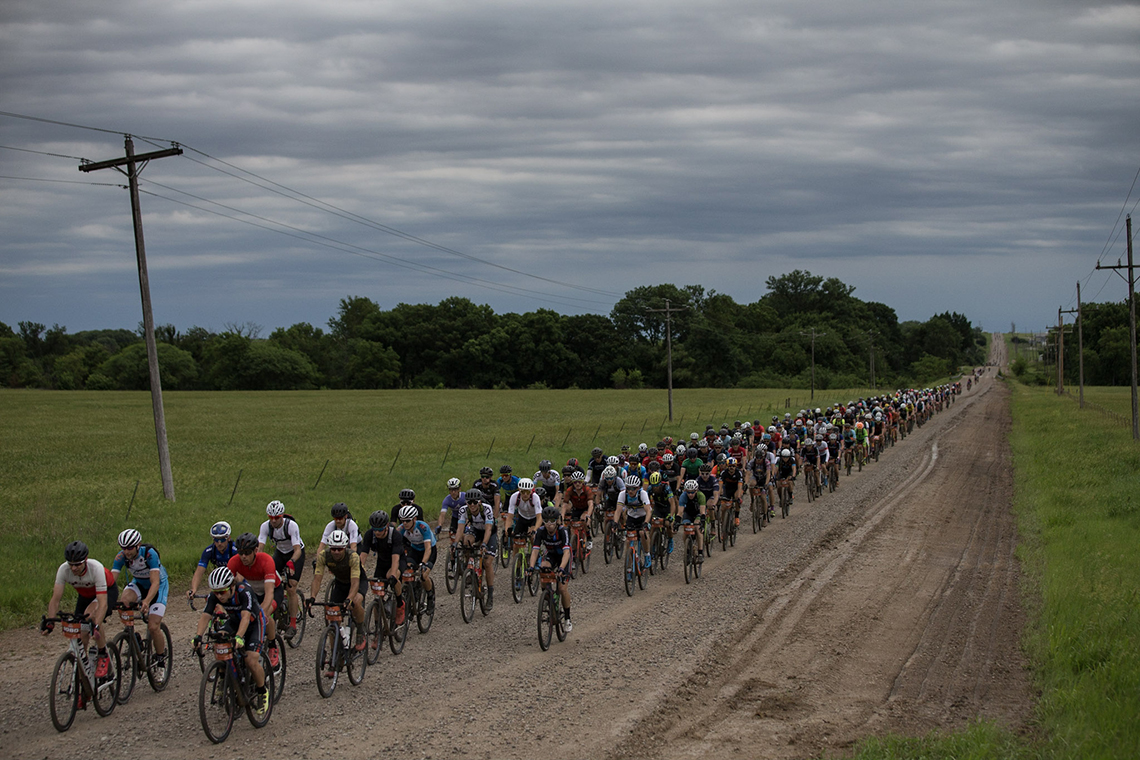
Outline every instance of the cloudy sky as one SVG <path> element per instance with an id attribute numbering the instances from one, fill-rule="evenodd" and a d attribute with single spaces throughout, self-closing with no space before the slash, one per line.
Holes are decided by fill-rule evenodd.
<path id="1" fill-rule="evenodd" d="M 854 284 L 858 298 L 887 303 L 906 321 L 957 310 L 988 330 L 1041 329 L 1074 302 L 1077 280 L 1085 300 L 1123 300 L 1125 282 L 1094 265 L 1124 256 L 1123 216 L 1140 198 L 1140 4 L 1053 0 L 864 0 L 583 1 L 191 0 L 175 3 L 74 0 L 5 0 L 0 9 L 0 118 L 0 321 L 60 323 L 70 330 L 137 326 L 140 310 L 128 195 L 116 170 L 80 174 L 78 164 L 123 156 L 123 133 L 134 134 L 137 154 L 182 144 L 185 155 L 152 161 L 141 174 L 142 207 L 156 322 L 179 326 L 325 324 L 345 295 L 366 295 L 386 307 L 462 295 L 504 311 L 607 312 L 624 292 L 641 284 L 698 283 L 747 303 L 763 295 L 765 278 L 799 268 Z"/>

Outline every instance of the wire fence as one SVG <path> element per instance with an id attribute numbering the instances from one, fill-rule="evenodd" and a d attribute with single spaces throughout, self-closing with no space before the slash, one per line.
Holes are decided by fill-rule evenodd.
<path id="1" fill-rule="evenodd" d="M 1084 407 L 1089 408 L 1099 413 L 1111 423 L 1123 427 L 1131 427 L 1132 422 L 1130 415 L 1124 415 L 1095 403 L 1087 400 L 1084 401 Z M 1063 394 L 1075 402 L 1079 402 L 1078 398 L 1067 389 L 1064 389 Z"/>

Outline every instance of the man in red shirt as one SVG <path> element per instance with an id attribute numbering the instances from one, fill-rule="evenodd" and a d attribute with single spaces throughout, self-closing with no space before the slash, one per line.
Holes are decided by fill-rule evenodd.
<path id="1" fill-rule="evenodd" d="M 284 589 L 273 559 L 268 553 L 258 551 L 258 538 L 251 533 L 246 532 L 237 537 L 234 543 L 238 554 L 229 560 L 227 566 L 239 583 L 243 581 L 249 584 L 261 606 L 267 620 L 265 640 L 271 665 L 276 667 L 275 661 L 277 654 L 274 642 L 276 635 L 276 624 L 273 616 L 276 608 L 284 603 Z"/>

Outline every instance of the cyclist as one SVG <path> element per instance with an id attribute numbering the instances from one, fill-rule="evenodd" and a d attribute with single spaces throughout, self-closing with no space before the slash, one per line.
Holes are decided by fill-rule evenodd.
<path id="1" fill-rule="evenodd" d="M 353 619 L 361 631 L 361 636 L 353 648 L 357 651 L 362 651 L 367 647 L 366 635 L 363 631 L 364 612 L 363 601 L 367 588 L 367 577 L 359 554 L 350 548 L 350 538 L 347 532 L 342 529 L 335 529 L 328 537 L 327 543 L 318 551 L 314 567 L 314 575 L 310 590 L 310 597 L 315 599 L 320 587 L 324 572 L 327 568 L 333 577 L 329 602 L 333 604 L 349 602 Z"/>
<path id="2" fill-rule="evenodd" d="M 829 446 L 822 433 L 816 433 L 814 444 L 819 468 L 820 480 L 822 486 L 827 486 L 828 482 L 829 466 L 831 459 Z"/>
<path id="3" fill-rule="evenodd" d="M 608 463 L 603 451 L 600 447 L 594 447 L 591 452 L 591 458 L 586 466 L 587 478 L 587 483 L 595 488 L 601 479 L 601 475 Z"/>
<path id="4" fill-rule="evenodd" d="M 370 527 L 362 538 L 360 557 L 362 565 L 372 553 L 376 553 L 376 565 L 373 577 L 377 580 L 385 579 L 392 589 L 397 600 L 397 625 L 403 625 L 406 612 L 402 594 L 402 574 L 407 565 L 403 538 L 397 530 L 392 526 L 388 512 L 383 510 L 375 510 L 369 518 Z M 373 647 L 378 646 L 378 641 L 372 641 Z"/>
<path id="5" fill-rule="evenodd" d="M 335 503 L 331 510 L 332 519 L 326 526 L 323 532 L 321 541 L 318 547 L 318 553 L 327 547 L 329 538 L 334 530 L 343 530 L 349 537 L 349 547 L 351 551 L 356 552 L 360 541 L 360 534 L 358 526 L 344 502 Z"/>
<path id="6" fill-rule="evenodd" d="M 575 470 L 570 476 L 569 486 L 561 495 L 560 514 L 572 521 L 585 520 L 587 533 L 587 551 L 592 550 L 592 530 L 590 523 L 594 507 L 594 492 L 586 483 L 586 474 Z"/>
<path id="7" fill-rule="evenodd" d="M 526 538 L 536 526 L 541 518 L 541 513 L 544 505 L 542 500 L 535 492 L 535 483 L 529 479 L 522 479 L 519 483 L 519 490 L 509 499 L 506 520 L 506 531 L 515 536 Z"/>
<path id="8" fill-rule="evenodd" d="M 500 466 L 500 476 L 495 482 L 498 487 L 500 496 L 500 506 L 504 499 L 508 499 L 512 494 L 518 490 L 518 486 L 520 479 L 512 474 L 512 467 L 508 464 Z"/>
<path id="9" fill-rule="evenodd" d="M 466 502 L 460 509 L 459 528 L 463 533 L 464 546 L 477 548 L 482 546 L 484 575 L 487 583 L 486 600 L 486 610 L 490 611 L 493 606 L 494 572 L 494 560 L 497 549 L 497 539 L 493 509 L 491 505 L 482 501 L 483 492 L 473 487 L 466 492 Z M 513 496 L 519 496 L 523 491 L 523 484 L 527 481 L 520 481 L 520 492 Z"/>
<path id="10" fill-rule="evenodd" d="M 678 507 L 681 513 L 682 524 L 698 524 L 700 528 L 697 532 L 698 554 L 697 562 L 702 564 L 704 557 L 704 528 L 706 517 L 706 499 L 704 494 L 699 490 L 697 481 L 693 478 L 685 482 L 683 491 L 678 500 Z"/>
<path id="11" fill-rule="evenodd" d="M 819 453 L 814 441 L 805 441 L 801 453 L 801 457 L 805 474 L 805 485 L 807 481 L 808 474 L 814 472 L 817 478 L 821 478 L 822 463 L 820 462 Z"/>
<path id="12" fill-rule="evenodd" d="M 718 470 L 718 476 L 721 484 L 720 493 L 721 498 L 731 499 L 733 508 L 736 525 L 739 525 L 739 512 L 744 490 L 743 485 L 744 473 L 738 466 L 738 459 L 730 456 L 725 459 L 724 466 Z"/>
<path id="13" fill-rule="evenodd" d="M 552 469 L 552 463 L 548 460 L 542 460 L 539 465 L 539 469 L 534 475 L 532 479 L 536 486 L 540 485 L 546 488 L 548 494 L 554 495 L 558 493 L 561 480 L 559 473 Z"/>
<path id="14" fill-rule="evenodd" d="M 494 475 L 493 470 L 489 467 L 483 467 L 480 471 L 480 477 L 473 483 L 473 487 L 478 489 L 484 493 L 483 501 L 492 505 L 494 514 L 497 521 L 500 513 L 500 496 L 498 484 L 493 479 Z M 422 513 L 417 519 L 423 520 Z"/>
<path id="15" fill-rule="evenodd" d="M 650 500 L 648 495 L 642 487 L 642 480 L 636 476 L 630 476 L 625 480 L 624 487 L 619 495 L 616 519 L 624 523 L 626 531 L 637 531 L 641 542 L 641 546 L 645 548 L 644 555 L 645 569 L 651 567 L 652 559 L 648 550 L 648 538 L 645 525 L 647 514 L 646 507 L 650 506 Z"/>
<path id="16" fill-rule="evenodd" d="M 54 623 L 48 622 L 48 618 L 54 618 L 58 613 L 66 585 L 70 585 L 76 590 L 78 597 L 74 614 L 83 616 L 90 620 L 98 648 L 96 667 L 96 678 L 106 678 L 109 673 L 109 662 L 106 639 L 102 624 L 117 601 L 117 588 L 113 574 L 99 562 L 89 558 L 88 546 L 81 541 L 73 541 L 65 547 L 65 562 L 58 567 L 52 595 L 48 605 L 47 614 L 41 621 L 41 632 L 46 636 L 54 630 Z M 88 645 L 87 625 L 85 622 L 82 633 L 82 644 L 85 649 Z"/>
<path id="17" fill-rule="evenodd" d="M 409 504 L 400 511 L 401 526 L 398 530 L 405 542 L 405 550 L 409 566 L 420 568 L 422 585 L 426 594 L 427 614 L 434 614 L 435 602 L 435 592 L 430 573 L 437 559 L 437 539 L 426 522 L 415 519 L 415 510 Z"/>
<path id="18" fill-rule="evenodd" d="M 257 538 L 251 533 L 240 534 L 234 541 L 237 555 L 230 560 L 227 567 L 238 580 L 247 582 L 260 605 L 266 619 L 265 628 L 267 646 L 267 654 L 273 667 L 277 667 L 279 656 L 276 646 L 276 623 L 273 616 L 276 609 L 285 603 L 285 595 L 282 578 L 278 571 L 273 557 L 261 551 Z"/>
<path id="19" fill-rule="evenodd" d="M 445 515 L 450 517 L 449 531 L 452 536 L 456 535 L 459 507 L 465 503 L 465 497 L 461 490 L 461 480 L 454 476 L 447 481 L 448 494 L 443 498 L 440 511 L 435 530 L 436 533 L 442 532 L 445 521 Z"/>
<path id="20" fill-rule="evenodd" d="M 770 454 L 766 444 L 760 443 L 756 448 L 755 453 L 748 465 L 748 473 L 751 477 L 753 493 L 759 492 L 767 495 L 768 512 L 771 512 L 772 496 L 772 490 L 771 475 L 775 457 Z"/>
<path id="21" fill-rule="evenodd" d="M 672 452 L 666 450 L 661 459 L 661 467 L 660 471 L 663 477 L 674 492 L 678 491 L 678 484 L 681 473 L 680 463 Z"/>
<path id="22" fill-rule="evenodd" d="M 568 588 L 569 565 L 571 560 L 571 549 L 569 532 L 565 526 L 558 524 L 561 514 L 556 507 L 546 507 L 543 511 L 543 525 L 536 531 L 534 544 L 529 561 L 531 572 L 536 572 L 541 567 L 559 568 L 558 591 L 561 597 L 564 615 L 564 629 L 567 634 L 572 631 L 570 608 L 571 599 Z"/>
<path id="23" fill-rule="evenodd" d="M 660 472 L 652 472 L 648 478 L 649 487 L 648 492 L 652 506 L 652 517 L 665 520 L 665 529 L 669 540 L 667 552 L 672 554 L 673 548 L 673 535 L 672 522 L 678 513 L 677 502 L 669 483 Z"/>
<path id="24" fill-rule="evenodd" d="M 414 490 L 410 488 L 404 488 L 398 494 L 399 503 L 390 510 L 391 523 L 399 524 L 399 513 L 402 507 L 407 505 L 411 505 L 417 510 L 416 519 L 420 520 L 424 520 L 424 513 L 422 507 L 415 502 L 416 495 Z"/>
<path id="25" fill-rule="evenodd" d="M 257 604 L 251 589 L 238 581 L 233 572 L 227 567 L 218 567 L 209 574 L 208 583 L 211 589 L 202 613 L 199 617 L 196 634 L 192 640 L 192 646 L 196 651 L 200 649 L 203 637 L 219 606 L 225 611 L 226 629 L 233 635 L 236 648 L 244 650 L 244 661 L 258 689 L 258 697 L 255 708 L 259 716 L 264 716 L 269 707 L 269 695 L 265 680 L 265 673 L 259 657 L 265 632 L 266 618 L 262 610 Z"/>
<path id="26" fill-rule="evenodd" d="M 859 421 L 855 423 L 854 437 L 855 445 L 855 453 L 857 460 L 860 464 L 865 461 L 867 454 L 868 432 L 863 422 Z"/>
<path id="27" fill-rule="evenodd" d="M 133 576 L 121 593 L 121 602 L 128 604 L 141 601 L 140 607 L 148 610 L 148 629 L 153 643 L 155 655 L 154 664 L 160 670 L 165 668 L 165 637 L 161 634 L 160 626 L 165 612 L 168 594 L 168 578 L 166 570 L 162 565 L 157 551 L 154 547 L 143 544 L 140 532 L 131 528 L 121 532 L 118 537 L 120 549 L 112 564 L 111 571 L 116 583 L 120 572 L 125 566 Z"/>
<path id="28" fill-rule="evenodd" d="M 787 484 L 789 496 L 789 504 L 793 503 L 795 479 L 798 473 L 798 469 L 796 461 L 790 448 L 784 447 L 780 452 L 779 458 L 776 465 L 776 476 L 777 480 L 787 480 Z"/>
<path id="29" fill-rule="evenodd" d="M 696 445 L 692 445 L 687 448 L 685 452 L 685 458 L 681 463 L 681 472 L 686 481 L 695 479 L 699 474 L 701 466 L 704 462 L 698 455 L 698 449 Z"/>
<path id="30" fill-rule="evenodd" d="M 275 548 L 272 558 L 275 568 L 285 586 L 289 615 L 289 635 L 295 633 L 299 606 L 297 588 L 304 567 L 305 547 L 300 535 L 299 527 L 293 516 L 285 514 L 285 508 L 282 502 L 273 499 L 266 507 L 267 519 L 260 527 L 256 549 L 259 553 L 265 550 L 268 540 L 274 540 Z"/>
<path id="31" fill-rule="evenodd" d="M 720 481 L 712 472 L 713 468 L 712 464 L 706 463 L 699 468 L 698 476 L 695 479 L 698 484 L 698 488 L 704 495 L 707 503 L 715 504 L 720 488 Z"/>
<path id="32" fill-rule="evenodd" d="M 197 592 L 202 579 L 210 565 L 214 567 L 226 566 L 231 558 L 236 555 L 236 550 L 231 539 L 231 527 L 229 523 L 224 521 L 219 521 L 212 526 L 210 531 L 212 542 L 202 553 L 199 562 L 192 579 L 190 588 L 187 593 L 187 597 L 192 599 Z"/>

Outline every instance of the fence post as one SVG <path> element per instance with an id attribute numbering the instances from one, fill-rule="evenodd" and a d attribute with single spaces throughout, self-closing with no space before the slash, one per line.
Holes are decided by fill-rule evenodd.
<path id="1" fill-rule="evenodd" d="M 312 491 L 316 489 L 330 460 L 326 459 L 326 461 L 317 479 L 312 488 Z"/>
<path id="2" fill-rule="evenodd" d="M 129 516 L 136 496 L 140 481 L 136 479 L 136 484 L 129 503 L 125 519 L 129 520 Z"/>
<path id="3" fill-rule="evenodd" d="M 599 424 L 591 443 L 595 442 L 597 437 L 600 432 L 600 430 L 601 424 Z"/>
<path id="4" fill-rule="evenodd" d="M 239 468 L 239 472 L 229 501 L 226 506 L 232 505 L 232 502 L 242 475 L 243 470 Z"/>
<path id="5" fill-rule="evenodd" d="M 493 436 L 491 443 L 489 447 L 486 455 L 486 459 L 489 459 L 490 454 L 492 449 L 495 442 L 495 437 Z"/>
<path id="6" fill-rule="evenodd" d="M 640 432 L 639 431 L 639 435 L 644 432 L 644 430 L 648 422 L 648 416 L 643 423 L 643 425 Z"/>
<path id="7" fill-rule="evenodd" d="M 389 471 L 389 476 L 393 470 L 402 450 L 402 447 L 398 449 L 397 453 L 395 456 L 392 464 Z"/>
<path id="8" fill-rule="evenodd" d="M 536 434 L 532 434 L 532 438 L 529 444 L 525 453 L 528 454 L 531 449 L 534 439 L 535 441 Z"/>
<path id="9" fill-rule="evenodd" d="M 569 427 L 563 443 L 561 447 L 561 449 L 565 449 L 571 430 L 572 432 L 572 427 Z"/>
<path id="10" fill-rule="evenodd" d="M 441 463 L 441 472 L 444 467 L 449 454 L 450 449 L 453 443 L 449 442 L 446 450 L 445 455 Z"/>

